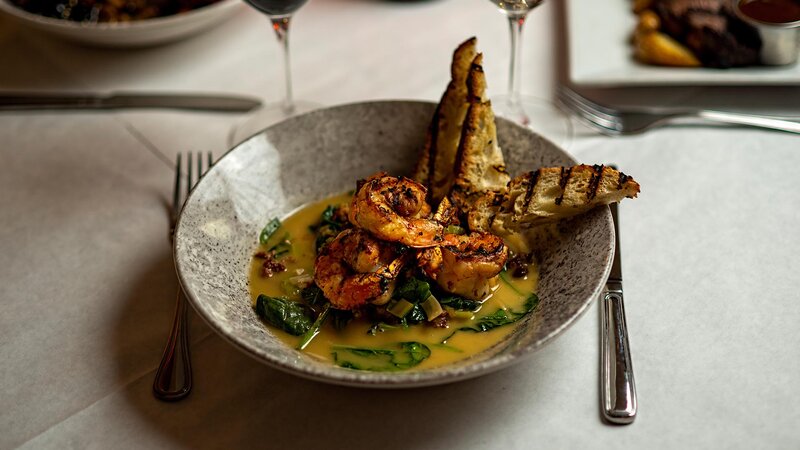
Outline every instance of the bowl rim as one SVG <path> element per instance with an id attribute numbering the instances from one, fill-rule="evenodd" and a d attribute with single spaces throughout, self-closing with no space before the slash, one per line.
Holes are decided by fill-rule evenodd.
<path id="1" fill-rule="evenodd" d="M 0 0 L 0 10 L 24 21 L 67 31 L 82 30 L 105 31 L 111 32 L 119 30 L 135 30 L 146 31 L 150 29 L 169 26 L 200 15 L 210 15 L 217 11 L 229 8 L 236 4 L 240 4 L 242 0 L 220 0 L 210 4 L 184 12 L 147 19 L 135 20 L 127 22 L 109 22 L 87 23 L 49 17 L 27 11 L 7 0 Z"/>
<path id="2" fill-rule="evenodd" d="M 462 368 L 456 371 L 448 366 L 444 366 L 422 371 L 388 372 L 369 372 L 355 371 L 347 376 L 342 372 L 327 372 L 312 370 L 307 365 L 297 366 L 291 365 L 258 350 L 244 339 L 240 340 L 228 335 L 203 308 L 196 298 L 196 294 L 185 278 L 181 260 L 179 256 L 185 206 L 190 203 L 197 190 L 193 189 L 186 201 L 176 224 L 173 246 L 173 260 L 178 280 L 189 302 L 197 313 L 212 330 L 235 348 L 256 360 L 271 367 L 302 378 L 337 385 L 364 388 L 392 389 L 424 387 L 444 384 L 478 377 L 507 367 L 522 361 L 562 334 L 585 314 L 591 304 L 600 294 L 610 273 L 615 249 L 612 218 L 608 206 L 601 206 L 605 208 L 604 221 L 613 231 L 609 238 L 610 251 L 603 267 L 602 274 L 598 279 L 590 295 L 583 299 L 578 309 L 570 318 L 546 335 L 516 351 L 498 355 Z M 435 108 L 436 102 L 413 100 L 374 100 L 339 104 L 305 113 L 271 125 L 254 134 L 226 151 L 210 169 L 209 174 L 217 168 L 217 163 L 251 140 L 256 139 L 274 127 L 288 121 L 292 121 L 318 112 L 370 104 L 423 104 Z M 545 137 L 529 129 L 498 116 L 495 120 L 509 122 L 515 126 L 524 128 L 560 151 L 576 165 L 578 161 L 565 150 Z M 205 177 L 198 182 L 197 187 L 212 177 Z"/>

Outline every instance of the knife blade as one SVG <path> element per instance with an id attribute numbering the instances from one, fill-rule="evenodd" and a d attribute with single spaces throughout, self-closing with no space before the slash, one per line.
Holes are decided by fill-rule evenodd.
<path id="1" fill-rule="evenodd" d="M 637 400 L 634 376 L 628 340 L 628 335 L 624 309 L 621 264 L 621 249 L 620 245 L 617 204 L 613 202 L 610 206 L 615 230 L 615 251 L 610 274 L 604 291 L 601 295 L 601 390 L 604 418 L 610 422 L 620 424 L 629 424 L 633 422 L 637 413 Z"/>
<path id="2" fill-rule="evenodd" d="M 613 203 L 609 205 L 611 212 L 614 226 L 615 242 L 615 250 L 613 258 L 611 270 L 606 284 L 615 284 L 618 289 L 622 290 L 621 252 L 619 236 L 619 232 L 618 207 L 617 203 Z"/>
<path id="3" fill-rule="evenodd" d="M 261 105 L 260 100 L 250 97 L 222 95 L 175 94 L 118 92 L 113 92 L 107 95 L 80 93 L 58 94 L 32 93 L 0 93 L 0 110 L 83 109 L 116 109 L 139 108 L 158 108 L 213 111 L 226 112 L 247 112 Z"/>

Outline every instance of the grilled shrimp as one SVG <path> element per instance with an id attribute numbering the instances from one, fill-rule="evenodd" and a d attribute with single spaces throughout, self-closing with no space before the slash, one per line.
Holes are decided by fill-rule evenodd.
<path id="1" fill-rule="evenodd" d="M 321 248 L 315 262 L 314 280 L 334 308 L 350 310 L 359 308 L 369 303 L 386 304 L 394 291 L 395 281 L 407 258 L 403 255 L 398 255 L 392 245 L 379 241 L 363 230 L 355 229 L 348 229 L 343 231 L 330 242 Z"/>
<path id="2" fill-rule="evenodd" d="M 440 243 L 443 226 L 436 221 L 428 218 L 432 209 L 425 201 L 427 190 L 424 186 L 405 177 L 392 177 L 381 171 L 361 183 L 350 205 L 349 218 L 353 224 L 368 231 L 378 238 L 387 241 L 398 242 L 407 246 L 418 248 L 432 247 Z"/>
<path id="3" fill-rule="evenodd" d="M 446 291 L 455 294 L 474 300 L 481 300 L 488 296 L 497 284 L 497 276 L 504 266 L 508 256 L 508 249 L 501 238 L 490 233 L 478 232 L 473 232 L 468 235 L 445 234 L 441 246 L 424 249 L 417 253 L 417 259 L 420 266 L 429 277 L 435 280 L 440 287 Z"/>

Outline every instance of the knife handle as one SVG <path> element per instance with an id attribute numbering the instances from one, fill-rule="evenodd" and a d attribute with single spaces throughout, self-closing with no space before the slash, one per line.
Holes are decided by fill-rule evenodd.
<path id="1" fill-rule="evenodd" d="M 0 110 L 20 110 L 43 109 L 59 109 L 82 108 L 97 108 L 102 106 L 104 97 L 93 97 L 82 95 L 57 95 L 15 94 L 13 95 L 0 95 Z"/>
<path id="2" fill-rule="evenodd" d="M 257 99 L 246 97 L 227 95 L 150 93 L 143 92 L 127 93 L 123 92 L 111 93 L 106 95 L 86 93 L 68 93 L 64 95 L 31 93 L 6 93 L 0 92 L 0 111 L 17 110 L 37 110 L 50 109 L 54 110 L 73 109 L 116 109 L 139 108 L 161 108 L 191 110 L 202 110 L 224 112 L 246 112 L 260 106 L 261 102 Z"/>
<path id="3" fill-rule="evenodd" d="M 629 424 L 634 421 L 637 410 L 637 402 L 633 370 L 629 348 L 623 301 L 623 292 L 621 286 L 608 287 L 602 295 L 601 302 L 602 313 L 601 328 L 602 337 L 601 362 L 601 391 L 604 417 L 610 422 L 620 424 Z"/>

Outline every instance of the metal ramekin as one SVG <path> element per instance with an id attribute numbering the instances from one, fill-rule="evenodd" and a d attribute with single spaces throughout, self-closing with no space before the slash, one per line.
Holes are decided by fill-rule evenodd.
<path id="1" fill-rule="evenodd" d="M 782 23 L 765 22 L 757 20 L 743 13 L 739 8 L 740 0 L 732 0 L 732 6 L 735 13 L 740 19 L 756 28 L 762 40 L 762 47 L 760 53 L 761 63 L 767 65 L 784 65 L 793 64 L 797 62 L 800 51 L 800 20 L 792 22 Z"/>

